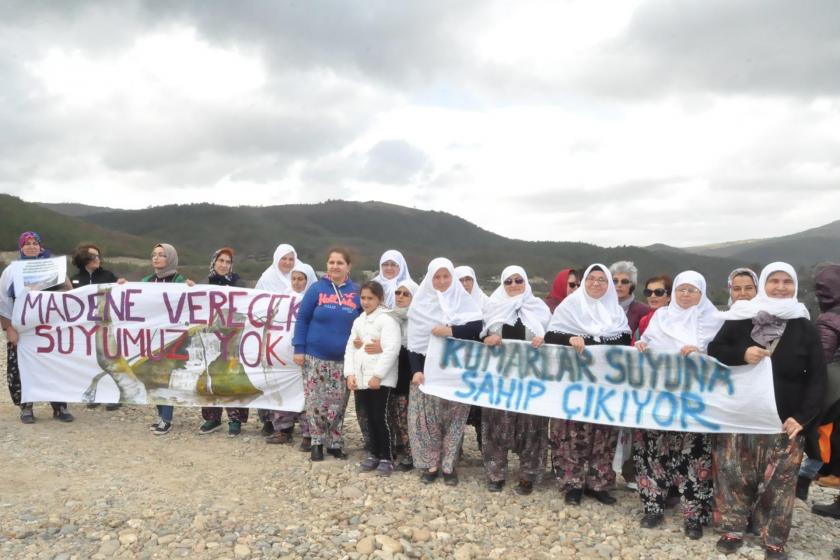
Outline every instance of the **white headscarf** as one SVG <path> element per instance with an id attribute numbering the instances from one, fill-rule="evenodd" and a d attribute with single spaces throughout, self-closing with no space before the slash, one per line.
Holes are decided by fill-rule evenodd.
<path id="1" fill-rule="evenodd" d="M 405 260 L 400 251 L 391 249 L 384 252 L 381 257 L 379 262 L 380 270 L 379 274 L 372 279 L 382 285 L 384 291 L 385 299 L 383 303 L 386 307 L 391 308 L 395 307 L 394 292 L 399 282 L 407 278 L 410 279 L 409 269 Z M 394 278 L 390 279 L 385 278 L 382 269 L 382 265 L 387 261 L 392 261 L 398 264 L 399 268 L 399 272 Z"/>
<path id="2" fill-rule="evenodd" d="M 307 280 L 305 288 L 303 293 L 313 284 L 317 281 L 317 276 L 312 266 L 308 264 L 298 260 L 297 260 L 291 272 L 299 272 L 305 274 Z"/>
<path id="3" fill-rule="evenodd" d="M 752 279 L 757 289 L 758 286 L 758 277 L 754 271 L 749 268 L 744 267 L 740 267 L 735 269 L 729 274 L 727 283 L 728 301 L 727 305 L 731 307 L 733 303 L 731 292 L 732 287 L 735 276 L 740 275 L 745 273 L 749 275 Z"/>
<path id="4" fill-rule="evenodd" d="M 766 266 L 761 272 L 757 287 L 758 295 L 751 300 L 742 300 L 734 302 L 729 311 L 724 312 L 720 314 L 723 319 L 730 320 L 753 319 L 762 311 L 778 319 L 787 320 L 802 318 L 810 319 L 810 315 L 805 305 L 797 301 L 798 287 L 798 280 L 796 272 L 790 264 L 782 262 L 775 262 Z M 794 295 L 790 298 L 772 298 L 767 295 L 765 286 L 770 276 L 776 272 L 784 272 L 791 276 L 795 285 Z"/>
<path id="5" fill-rule="evenodd" d="M 394 308 L 389 312 L 400 322 L 402 339 L 402 346 L 407 347 L 407 323 L 408 313 L 410 306 L 403 308 L 397 307 L 395 302 Z M 406 278 L 398 283 L 395 288 L 395 291 L 401 287 L 407 289 L 412 296 L 412 301 L 419 287 L 411 278 Z"/>
<path id="6" fill-rule="evenodd" d="M 669 351 L 679 350 L 686 345 L 696 346 L 704 353 L 708 344 L 715 336 L 723 323 L 715 306 L 706 296 L 706 281 L 702 275 L 694 271 L 686 271 L 677 275 L 673 282 L 674 293 L 680 285 L 688 284 L 700 290 L 701 298 L 698 304 L 686 309 L 679 306 L 675 292 L 667 307 L 657 310 L 640 340 L 654 350 Z"/>
<path id="7" fill-rule="evenodd" d="M 557 307 L 547 327 L 547 331 L 565 333 L 579 336 L 588 335 L 594 337 L 598 340 L 602 338 L 615 338 L 624 333 L 629 333 L 630 329 L 626 314 L 619 303 L 617 295 L 609 269 L 605 265 L 596 263 L 588 267 L 582 277 L 582 287 L 565 298 Z M 601 298 L 595 299 L 587 294 L 584 283 L 594 267 L 600 267 L 606 277 L 608 289 Z"/>
<path id="8" fill-rule="evenodd" d="M 408 314 L 408 326 L 407 341 L 409 350 L 423 354 L 427 352 L 432 328 L 439 325 L 459 325 L 482 319 L 481 309 L 465 290 L 456 277 L 454 266 L 449 259 L 440 257 L 434 259 L 429 263 L 426 274 L 413 297 Z M 440 292 L 433 287 L 433 278 L 438 269 L 447 269 L 452 277 L 452 282 L 445 292 Z"/>
<path id="9" fill-rule="evenodd" d="M 551 313 L 544 301 L 534 296 L 525 271 L 522 267 L 513 265 L 505 268 L 501 275 L 500 284 L 490 297 L 484 309 L 485 332 L 491 327 L 498 324 L 514 325 L 519 317 L 525 327 L 538 337 L 545 337 L 545 328 L 551 318 Z M 504 281 L 517 273 L 523 278 L 525 285 L 524 293 L 514 296 L 509 296 L 505 290 Z"/>
<path id="10" fill-rule="evenodd" d="M 455 268 L 455 273 L 459 281 L 465 277 L 469 277 L 473 279 L 473 288 L 469 295 L 474 299 L 481 309 L 483 309 L 489 299 L 488 297 L 481 288 L 477 280 L 476 274 L 473 268 L 469 266 L 463 265 Z"/>
<path id="11" fill-rule="evenodd" d="M 284 292 L 291 291 L 291 271 L 287 274 L 282 273 L 278 266 L 281 258 L 289 253 L 293 253 L 295 257 L 295 264 L 297 264 L 297 254 L 293 246 L 286 244 L 280 244 L 275 251 L 273 257 L 272 265 L 263 272 L 254 289 L 260 289 L 275 292 Z"/>

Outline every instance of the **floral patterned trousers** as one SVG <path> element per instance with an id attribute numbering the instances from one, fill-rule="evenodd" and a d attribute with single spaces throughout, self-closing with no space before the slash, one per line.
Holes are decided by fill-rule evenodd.
<path id="1" fill-rule="evenodd" d="M 439 466 L 444 473 L 449 473 L 454 470 L 463 440 L 464 430 L 471 405 L 451 401 L 423 393 L 417 386 L 412 384 L 409 395 L 408 420 L 408 429 L 414 465 L 419 468 L 436 470 Z"/>
<path id="2" fill-rule="evenodd" d="M 482 456 L 487 477 L 491 481 L 504 481 L 508 460 L 508 452 L 513 451 L 519 455 L 520 470 L 519 479 L 538 483 L 542 478 L 545 469 L 549 418 L 538 416 L 489 408 L 485 408 L 482 413 Z"/>
<path id="3" fill-rule="evenodd" d="M 549 441 L 552 451 L 552 462 L 554 473 L 562 490 L 589 488 L 596 491 L 610 490 L 614 486 L 616 474 L 611 466 L 616 447 L 619 429 L 611 426 L 566 420 L 551 419 Z"/>
<path id="4" fill-rule="evenodd" d="M 308 420 L 312 445 L 324 445 L 329 448 L 342 448 L 344 444 L 343 433 L 343 422 L 349 396 L 349 392 L 343 374 L 343 361 L 322 360 L 306 354 L 304 366 L 304 388 L 306 416 Z"/>

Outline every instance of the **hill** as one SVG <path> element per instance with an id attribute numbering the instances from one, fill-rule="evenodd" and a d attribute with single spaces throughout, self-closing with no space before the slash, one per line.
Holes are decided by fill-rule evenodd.
<path id="1" fill-rule="evenodd" d="M 807 268 L 824 261 L 840 262 L 840 220 L 825 225 L 789 235 L 765 239 L 737 241 L 723 244 L 699 246 L 684 248 L 688 251 L 709 256 L 729 258 L 745 262 L 757 262 L 764 263 L 780 260 L 789 262 L 798 268 Z"/>
<path id="2" fill-rule="evenodd" d="M 92 222 L 53 211 L 40 205 L 23 201 L 15 196 L 0 194 L 0 250 L 17 250 L 16 243 L 20 233 L 29 230 L 35 230 L 42 236 L 45 245 L 57 254 L 71 254 L 78 244 L 84 242 L 93 242 L 100 246 L 107 255 L 117 255 L 139 257 L 148 255 L 153 244 L 150 240 L 129 233 L 112 230 Z"/>
<path id="3" fill-rule="evenodd" d="M 106 207 L 93 206 L 75 203 L 36 203 L 40 206 L 64 215 L 74 217 L 83 217 L 88 215 L 110 211 L 114 209 Z"/>
<path id="4" fill-rule="evenodd" d="M 91 215 L 84 218 L 106 227 L 146 238 L 166 240 L 205 255 L 223 245 L 233 246 L 248 260 L 267 263 L 277 243 L 288 242 L 295 246 L 301 258 L 322 269 L 327 248 L 336 244 L 346 246 L 355 254 L 354 268 L 377 269 L 379 255 L 388 248 L 397 247 L 405 254 L 414 277 L 422 277 L 429 259 L 445 254 L 458 264 L 467 262 L 476 268 L 486 287 L 490 276 L 498 275 L 504 266 L 515 263 L 524 266 L 533 275 L 550 280 L 559 268 L 568 266 L 583 267 L 592 262 L 610 263 L 622 259 L 634 260 L 644 276 L 662 272 L 671 274 L 687 268 L 696 268 L 707 274 L 711 286 L 721 286 L 729 270 L 738 264 L 728 259 L 693 254 L 682 251 L 655 251 L 633 246 L 605 248 L 590 244 L 569 242 L 532 242 L 505 238 L 445 212 L 417 210 L 379 202 L 329 201 L 321 204 L 262 207 L 232 207 L 203 204 L 168 206 L 139 210 L 121 210 Z"/>

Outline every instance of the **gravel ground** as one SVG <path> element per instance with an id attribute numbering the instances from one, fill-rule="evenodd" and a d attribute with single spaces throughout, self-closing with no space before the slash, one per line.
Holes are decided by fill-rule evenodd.
<path id="1" fill-rule="evenodd" d="M 35 405 L 36 425 L 22 425 L 5 389 L 0 402 L 0 559 L 34 558 L 56 560 L 122 558 L 457 558 L 539 558 L 620 559 L 726 558 L 713 550 L 717 536 L 708 528 L 702 541 L 687 541 L 677 512 L 669 512 L 664 528 L 639 530 L 640 504 L 636 494 L 622 487 L 616 493 L 620 503 L 610 508 L 586 499 L 580 507 L 567 507 L 550 476 L 530 497 L 519 497 L 509 484 L 500 495 L 486 492 L 480 459 L 471 428 L 459 470 L 462 484 L 454 490 L 441 484 L 421 485 L 416 472 L 396 473 L 389 479 L 356 472 L 361 456 L 359 430 L 351 413 L 348 422 L 350 461 L 330 459 L 315 465 L 295 446 L 265 445 L 252 419 L 238 438 L 228 438 L 223 431 L 201 437 L 195 432 L 201 421 L 198 409 L 177 409 L 173 431 L 163 438 L 151 435 L 146 426 L 154 420 L 153 407 L 127 406 L 115 412 L 70 405 L 77 421 L 68 425 L 51 420 L 48 404 Z M 839 522 L 811 515 L 810 504 L 832 500 L 834 493 L 815 487 L 807 505 L 797 501 L 790 550 L 793 559 L 827 558 L 833 546 L 840 546 Z M 734 558 L 763 559 L 763 550 L 750 541 Z M 0 370 L 5 371 L 5 352 L 0 351 Z"/>

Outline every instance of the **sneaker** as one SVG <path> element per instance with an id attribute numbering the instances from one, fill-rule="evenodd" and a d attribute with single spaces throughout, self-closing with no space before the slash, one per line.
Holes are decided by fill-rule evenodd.
<path id="1" fill-rule="evenodd" d="M 241 434 L 241 422 L 237 420 L 230 420 L 228 423 L 228 437 L 235 437 Z"/>
<path id="2" fill-rule="evenodd" d="M 20 419 L 22 423 L 27 424 L 31 424 L 35 423 L 35 418 L 33 408 L 31 404 L 21 405 Z"/>
<path id="3" fill-rule="evenodd" d="M 62 422 L 73 422 L 75 417 L 67 411 L 66 407 L 61 408 L 53 411 L 53 418 Z"/>
<path id="4" fill-rule="evenodd" d="M 371 471 L 375 469 L 379 466 L 380 462 L 378 458 L 374 456 L 369 455 L 359 464 L 361 472 L 367 472 Z"/>
<path id="5" fill-rule="evenodd" d="M 378 476 L 390 476 L 394 470 L 394 463 L 389 460 L 381 460 L 376 468 L 376 472 Z"/>
<path id="6" fill-rule="evenodd" d="M 155 431 L 156 429 L 162 421 L 159 417 L 156 421 L 148 426 L 150 432 L 151 431 Z"/>
<path id="7" fill-rule="evenodd" d="M 217 420 L 207 420 L 200 426 L 199 431 L 199 435 L 204 435 L 212 433 L 218 430 L 221 426 L 221 422 Z"/>
<path id="8" fill-rule="evenodd" d="M 168 422 L 161 420 L 156 426 L 153 430 L 153 435 L 165 435 L 169 433 L 172 424 Z"/>

